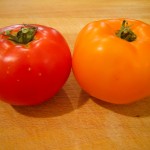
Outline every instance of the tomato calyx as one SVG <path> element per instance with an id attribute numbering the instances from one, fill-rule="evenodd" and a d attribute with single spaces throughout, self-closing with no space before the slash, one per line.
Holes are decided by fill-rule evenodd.
<path id="1" fill-rule="evenodd" d="M 37 27 L 36 27 L 29 25 L 24 24 L 23 28 L 22 26 L 21 28 L 18 32 L 14 33 L 13 34 L 13 30 L 8 30 L 4 32 L 6 33 L 2 34 L 9 37 L 8 39 L 16 43 L 23 44 L 27 44 L 33 40 L 35 35 L 37 31 Z"/>
<path id="2" fill-rule="evenodd" d="M 129 26 L 127 21 L 125 20 L 123 20 L 120 30 L 119 29 L 116 33 L 116 36 L 129 42 L 135 41 L 137 37 L 135 33 L 132 31 L 130 27 L 132 26 Z"/>

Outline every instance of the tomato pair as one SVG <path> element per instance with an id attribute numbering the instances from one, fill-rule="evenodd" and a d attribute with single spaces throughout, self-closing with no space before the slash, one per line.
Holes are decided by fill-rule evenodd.
<path id="1" fill-rule="evenodd" d="M 54 29 L 39 25 L 18 25 L 7 27 L 0 29 L 1 34 L 0 37 L 0 99 L 14 105 L 31 105 L 40 103 L 54 96 L 63 85 L 68 77 L 72 66 L 74 74 L 79 84 L 86 92 L 95 97 L 102 100 L 113 103 L 121 104 L 133 102 L 148 96 L 150 96 L 150 25 L 144 23 L 140 21 L 127 19 L 109 19 L 91 22 L 82 29 L 77 38 L 74 49 L 72 60 L 69 48 L 66 42 L 60 33 Z"/>

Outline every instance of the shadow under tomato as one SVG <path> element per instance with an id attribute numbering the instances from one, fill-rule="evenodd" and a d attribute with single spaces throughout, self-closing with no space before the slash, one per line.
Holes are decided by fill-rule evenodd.
<path id="1" fill-rule="evenodd" d="M 75 107 L 74 107 L 71 99 L 67 96 L 66 92 L 62 89 L 53 97 L 53 98 L 39 105 L 31 106 L 12 106 L 16 111 L 24 115 L 29 116 L 43 118 L 50 117 L 54 117 L 63 115 L 67 113 L 69 113 L 80 107 L 86 102 L 85 99 L 83 99 L 79 97 L 79 99 L 76 98 L 75 100 L 77 101 L 78 105 Z"/>
<path id="2" fill-rule="evenodd" d="M 128 104 L 113 104 L 106 102 L 103 101 L 92 97 L 93 101 L 97 104 L 103 107 L 113 111 L 120 114 L 132 117 L 145 117 L 150 116 L 150 98 L 146 98 L 142 100 L 132 103 Z"/>

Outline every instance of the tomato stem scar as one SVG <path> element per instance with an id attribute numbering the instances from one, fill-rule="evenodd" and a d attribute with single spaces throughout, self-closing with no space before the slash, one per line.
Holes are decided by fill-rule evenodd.
<path id="1" fill-rule="evenodd" d="M 14 34 L 16 35 L 10 33 L 14 31 L 12 30 L 8 30 L 4 32 L 6 33 L 2 34 L 9 37 L 9 40 L 14 41 L 16 43 L 23 44 L 27 44 L 33 40 L 35 35 L 37 31 L 37 27 L 36 27 L 29 25 L 24 24 L 23 28 L 22 26 L 21 29 L 16 33 Z"/>
<path id="2" fill-rule="evenodd" d="M 125 20 L 123 20 L 120 30 L 119 29 L 116 33 L 116 36 L 129 42 L 133 42 L 132 41 L 136 40 L 137 36 L 136 35 L 131 29 L 130 27 L 132 26 L 129 26 L 127 21 Z"/>

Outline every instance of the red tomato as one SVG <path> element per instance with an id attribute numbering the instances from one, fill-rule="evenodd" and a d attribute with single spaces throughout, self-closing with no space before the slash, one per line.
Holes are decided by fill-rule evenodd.
<path id="1" fill-rule="evenodd" d="M 76 78 L 82 88 L 88 93 L 94 97 L 112 103 L 120 104 L 129 103 L 142 99 L 142 98 L 150 96 L 150 25 L 137 20 L 125 19 L 106 19 L 92 22 L 87 25 L 82 29 L 77 38 L 73 54 L 73 71 Z"/>
<path id="2" fill-rule="evenodd" d="M 14 25 L 0 29 L 0 90 L 0 99 L 13 105 L 33 105 L 38 104 L 44 101 L 49 99 L 57 93 L 64 84 L 68 77 L 70 73 L 71 67 L 71 55 L 70 50 L 64 38 L 59 32 L 52 28 L 40 25 Z"/>

